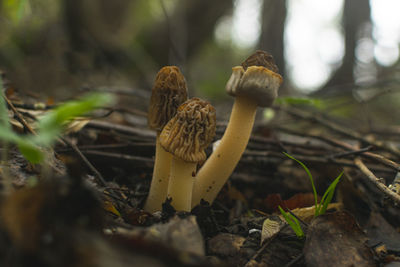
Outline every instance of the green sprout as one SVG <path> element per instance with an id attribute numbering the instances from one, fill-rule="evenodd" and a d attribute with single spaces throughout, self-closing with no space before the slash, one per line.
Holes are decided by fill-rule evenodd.
<path id="1" fill-rule="evenodd" d="M 66 124 L 73 119 L 108 104 L 112 101 L 112 97 L 107 94 L 89 94 L 84 96 L 79 100 L 66 102 L 51 111 L 39 120 L 38 135 L 19 135 L 13 132 L 8 120 L 8 112 L 5 101 L 3 97 L 3 89 L 1 77 L 0 78 L 0 90 L 2 94 L 0 96 L 0 139 L 5 147 L 9 144 L 13 144 L 17 145 L 20 152 L 28 161 L 35 164 L 43 162 L 45 155 L 43 148 L 49 148 L 55 141 L 62 132 Z"/>
<path id="2" fill-rule="evenodd" d="M 343 172 L 340 173 L 330 185 L 327 189 L 322 197 L 320 202 L 318 204 L 318 197 L 313 178 L 311 173 L 304 163 L 290 155 L 284 152 L 283 154 L 300 164 L 306 172 L 310 180 L 313 191 L 315 203 L 315 207 L 314 218 L 325 213 L 333 197 L 335 189 L 339 181 L 343 174 Z M 297 219 L 291 214 L 286 212 L 279 206 L 279 210 L 286 221 L 291 227 L 299 238 L 300 238 L 304 235 L 300 226 Z"/>
<path id="3" fill-rule="evenodd" d="M 290 213 L 291 212 L 285 212 L 279 205 L 278 207 L 282 215 L 286 221 L 293 230 L 298 238 L 300 238 L 300 239 L 304 237 L 304 233 L 297 218 Z"/>

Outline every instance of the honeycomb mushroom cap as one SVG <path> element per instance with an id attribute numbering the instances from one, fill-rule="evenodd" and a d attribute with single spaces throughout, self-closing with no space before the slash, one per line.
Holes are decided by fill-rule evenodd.
<path id="1" fill-rule="evenodd" d="M 254 54 L 250 55 L 241 65 L 245 71 L 249 66 L 262 66 L 268 69 L 273 72 L 277 73 L 280 71 L 279 70 L 275 63 L 272 55 L 266 52 L 261 50 L 257 50 Z"/>
<path id="2" fill-rule="evenodd" d="M 176 114 L 165 126 L 160 135 L 160 143 L 163 148 L 175 156 L 187 162 L 198 162 L 207 159 L 204 150 L 211 142 L 215 134 L 216 124 L 216 113 L 214 107 L 208 102 L 197 98 L 193 98 L 188 100 L 179 107 Z"/>
<path id="3" fill-rule="evenodd" d="M 255 51 L 257 52 L 243 62 L 241 66 L 232 67 L 232 74 L 226 85 L 226 91 L 233 96 L 241 96 L 246 97 L 257 103 L 258 106 L 265 107 L 270 107 L 277 96 L 277 91 L 283 80 L 281 76 L 277 73 L 278 69 L 273 60 L 271 55 L 262 51 Z"/>
<path id="4" fill-rule="evenodd" d="M 148 115 L 148 123 L 149 127 L 155 130 L 160 131 L 175 114 L 179 105 L 180 105 L 187 100 L 187 85 L 184 77 L 177 66 L 164 66 L 158 73 L 156 77 L 151 96 Z"/>

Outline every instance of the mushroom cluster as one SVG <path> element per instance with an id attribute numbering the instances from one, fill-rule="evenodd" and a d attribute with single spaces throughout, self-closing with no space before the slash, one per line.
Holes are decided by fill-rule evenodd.
<path id="1" fill-rule="evenodd" d="M 149 126 L 157 130 L 156 153 L 154 171 L 149 195 L 145 207 L 146 211 L 153 212 L 161 209 L 161 205 L 168 197 L 176 210 L 189 211 L 195 206 L 199 204 L 201 199 L 212 203 L 238 163 L 248 143 L 254 123 L 257 107 L 270 107 L 277 96 L 277 91 L 283 80 L 280 75 L 271 55 L 263 51 L 256 51 L 239 66 L 233 67 L 231 76 L 227 83 L 226 88 L 227 93 L 235 97 L 235 100 L 226 130 L 219 144 L 197 173 L 197 163 L 206 159 L 205 149 L 213 139 L 215 132 L 215 109 L 206 101 L 197 98 L 193 98 L 186 101 L 187 93 L 186 83 L 183 76 L 177 67 L 165 67 L 158 73 L 152 93 L 149 115 Z M 170 107 L 164 103 L 173 103 Z M 159 87 L 163 89 L 159 91 L 155 89 Z M 168 93 L 160 93 L 164 90 Z"/>

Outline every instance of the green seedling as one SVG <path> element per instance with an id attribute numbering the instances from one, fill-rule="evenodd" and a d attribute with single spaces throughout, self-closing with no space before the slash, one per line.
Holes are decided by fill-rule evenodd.
<path id="1" fill-rule="evenodd" d="M 41 163 L 45 157 L 43 150 L 43 148 L 49 148 L 55 141 L 62 132 L 67 122 L 79 116 L 83 115 L 100 107 L 109 104 L 112 99 L 110 95 L 106 94 L 89 94 L 76 101 L 69 101 L 59 106 L 39 120 L 38 135 L 19 135 L 12 131 L 11 127 L 8 120 L 8 111 L 2 94 L 0 97 L 0 139 L 3 143 L 5 147 L 9 144 L 16 144 L 21 153 L 26 159 L 32 163 Z M 3 93 L 2 81 L 0 77 L 0 91 Z"/>
<path id="2" fill-rule="evenodd" d="M 318 197 L 316 189 L 314 183 L 312 175 L 308 168 L 306 167 L 304 163 L 290 155 L 284 152 L 283 153 L 283 154 L 300 164 L 306 172 L 310 180 L 313 191 L 315 203 L 315 210 L 314 217 L 316 217 L 325 213 L 328 206 L 332 199 L 336 186 L 338 183 L 343 174 L 343 172 L 340 173 L 330 185 L 326 191 L 321 199 L 320 203 L 318 203 Z"/>
<path id="3" fill-rule="evenodd" d="M 298 238 L 302 238 L 304 237 L 304 233 L 297 218 L 290 213 L 289 212 L 285 212 L 279 205 L 278 207 L 281 213 L 285 220 L 293 230 Z"/>
<path id="4" fill-rule="evenodd" d="M 309 170 L 301 161 L 288 154 L 283 151 L 283 154 L 300 164 L 306 172 L 310 180 L 313 191 L 315 203 L 315 207 L 314 218 L 320 215 L 325 214 L 326 210 L 332 199 L 335 189 L 343 174 L 343 172 L 340 173 L 330 185 L 325 192 L 318 204 L 318 197 L 311 172 Z M 286 221 L 291 227 L 299 238 L 302 237 L 297 233 L 303 233 L 297 219 L 291 214 L 285 212 L 279 205 L 279 210 Z"/>

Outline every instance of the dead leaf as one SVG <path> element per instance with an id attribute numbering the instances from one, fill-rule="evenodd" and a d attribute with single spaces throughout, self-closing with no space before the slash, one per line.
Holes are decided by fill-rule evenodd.
<path id="1" fill-rule="evenodd" d="M 81 130 L 86 124 L 90 122 L 90 120 L 89 119 L 79 118 L 75 118 L 75 119 L 67 124 L 66 128 L 64 133 L 68 134 L 73 133 L 75 133 Z"/>
<path id="2" fill-rule="evenodd" d="M 275 212 L 278 211 L 278 206 L 280 206 L 285 209 L 289 209 L 292 210 L 298 208 L 308 207 L 314 205 L 315 203 L 314 197 L 313 193 L 299 193 L 286 200 L 282 200 L 280 194 L 271 194 L 266 197 L 263 202 L 268 209 Z M 318 197 L 318 202 L 320 199 L 320 197 Z"/>
<path id="3" fill-rule="evenodd" d="M 166 223 L 161 223 L 155 224 L 150 227 L 136 227 L 132 230 L 118 229 L 114 233 L 126 236 L 141 237 L 148 241 L 164 243 L 167 246 L 179 251 L 193 254 L 201 256 L 205 255 L 204 241 L 200 229 L 197 224 L 195 216 L 190 216 L 183 219 L 177 216 L 175 216 Z"/>
<path id="4" fill-rule="evenodd" d="M 262 228 L 260 244 L 261 245 L 263 244 L 265 240 L 272 238 L 274 236 L 279 233 L 282 228 L 284 224 L 279 221 L 278 223 L 278 221 L 267 218 L 268 219 L 264 220 Z"/>
<path id="5" fill-rule="evenodd" d="M 119 217 L 121 217 L 121 214 L 119 212 L 111 202 L 106 200 L 105 202 L 104 200 L 103 207 L 106 211 L 110 212 Z"/>
<path id="6" fill-rule="evenodd" d="M 292 213 L 305 222 L 311 222 L 314 217 L 315 211 L 315 206 L 311 206 L 311 207 L 300 208 L 292 210 Z M 327 208 L 327 210 L 333 210 L 337 211 L 342 210 L 342 203 L 330 203 Z"/>
<path id="7" fill-rule="evenodd" d="M 216 255 L 224 257 L 231 257 L 237 255 L 244 242 L 246 239 L 245 238 L 241 236 L 228 233 L 220 233 L 208 241 L 208 252 L 209 254 Z"/>
<path id="8" fill-rule="evenodd" d="M 316 266 L 332 267 L 337 266 L 376 266 L 371 250 L 366 244 L 367 238 L 354 219 L 349 213 L 343 211 L 322 215 L 313 220 L 308 229 L 307 236 L 304 248 L 304 255 L 307 265 L 311 267 Z"/>
<path id="9" fill-rule="evenodd" d="M 389 250 L 394 251 L 400 252 L 400 234 L 393 226 L 389 224 L 383 216 L 379 213 L 375 212 L 371 212 L 371 214 L 366 225 L 367 233 L 368 238 L 369 236 L 369 244 L 373 245 L 382 243 L 386 245 Z"/>

